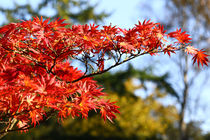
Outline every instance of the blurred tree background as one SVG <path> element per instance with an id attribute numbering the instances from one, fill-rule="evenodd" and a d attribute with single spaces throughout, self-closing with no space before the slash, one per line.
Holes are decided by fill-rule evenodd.
<path id="1" fill-rule="evenodd" d="M 197 102 L 199 99 L 199 95 L 193 92 L 200 92 L 203 83 L 207 83 L 205 78 L 198 84 L 195 79 L 197 79 L 199 75 L 203 74 L 208 78 L 208 69 L 202 72 L 197 67 L 193 69 L 187 58 L 181 52 L 178 58 L 173 58 L 176 65 L 172 72 L 169 71 L 164 74 L 156 74 L 154 66 L 138 69 L 138 70 L 129 65 L 126 71 L 121 71 L 113 73 L 106 73 L 95 78 L 103 87 L 113 101 L 118 101 L 117 103 L 120 107 L 120 113 L 114 123 L 104 122 L 95 112 L 91 112 L 90 116 L 87 120 L 80 118 L 69 118 L 59 125 L 56 118 L 49 120 L 40 126 L 30 130 L 26 133 L 16 132 L 10 134 L 3 138 L 6 140 L 14 139 L 29 140 L 35 139 L 40 140 L 47 140 L 68 139 L 77 140 L 81 139 L 102 140 L 191 140 L 210 140 L 210 134 L 203 134 L 201 127 L 202 122 L 195 119 L 191 119 L 185 122 L 186 111 L 191 112 L 192 117 L 197 109 L 191 107 L 193 102 L 193 107 L 197 107 Z M 42 16 L 46 18 L 50 17 L 51 19 L 59 17 L 67 19 L 67 22 L 84 24 L 92 22 L 97 23 L 102 23 L 104 19 L 111 14 L 103 11 L 98 13 L 96 9 L 100 3 L 93 4 L 86 0 L 40 0 L 36 1 L 28 0 L 21 2 L 17 0 L 12 0 L 10 8 L 0 4 L 0 12 L 4 14 L 7 20 L 2 23 L 15 22 L 19 19 L 29 19 L 33 16 Z M 210 4 L 209 0 L 161 0 L 165 2 L 163 16 L 157 18 L 158 22 L 162 22 L 168 30 L 172 30 L 172 27 L 183 27 L 192 35 L 193 41 L 193 45 L 203 48 L 210 52 L 209 46 L 210 34 L 210 23 L 209 14 Z M 142 9 L 151 8 L 145 17 L 153 19 L 155 14 L 152 10 L 151 4 L 156 2 L 154 0 L 146 1 L 138 0 L 143 7 Z M 176 99 L 176 103 L 172 105 L 165 105 L 164 102 L 169 97 Z M 172 79 L 171 74 L 172 73 L 180 80 Z M 162 61 L 165 63 L 171 63 L 167 61 Z"/>
<path id="2" fill-rule="evenodd" d="M 177 102 L 179 109 L 179 117 L 178 121 L 179 133 L 179 139 L 184 140 L 189 139 L 188 136 L 189 131 L 191 131 L 186 124 L 186 119 L 189 123 L 189 125 L 193 125 L 189 122 L 197 123 L 198 117 L 201 113 L 201 112 L 206 114 L 206 110 L 201 107 L 206 105 L 207 109 L 208 104 L 202 104 L 201 98 L 204 88 L 207 87 L 209 91 L 209 67 L 201 70 L 197 67 L 193 66 L 191 62 L 189 57 L 185 55 L 184 56 L 185 52 L 179 52 L 179 57 L 175 57 L 175 58 L 168 60 L 168 59 L 163 63 L 170 63 L 171 60 L 175 63 L 174 69 L 168 69 L 168 71 L 173 78 L 170 79 L 172 86 L 178 95 Z M 200 48 L 206 50 L 209 56 L 210 54 L 210 1 L 208 0 L 162 0 L 162 5 L 163 13 L 161 17 L 159 16 L 155 17 L 159 22 L 163 23 L 168 30 L 174 30 L 174 27 L 182 28 L 190 34 L 192 38 L 192 45 Z M 150 18 L 154 18 L 154 11 L 152 11 L 151 3 L 156 2 L 153 0 L 149 2 L 144 1 L 140 5 L 147 5 L 145 9 L 151 13 L 144 16 Z M 201 121 L 205 122 L 207 114 L 205 116 Z M 203 96 L 208 96 L 207 94 Z M 161 65 L 161 69 L 163 68 Z"/>

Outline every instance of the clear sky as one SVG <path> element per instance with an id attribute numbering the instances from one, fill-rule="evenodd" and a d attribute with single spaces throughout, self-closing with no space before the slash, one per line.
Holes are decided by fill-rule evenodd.
<path id="1" fill-rule="evenodd" d="M 122 28 L 128 28 L 133 26 L 140 18 L 138 18 L 140 11 L 138 11 L 137 7 L 139 4 L 139 0 L 100 0 L 100 2 L 97 8 L 98 11 L 103 11 L 103 10 L 108 13 L 111 13 L 111 16 L 106 19 L 105 22 L 107 24 L 111 23 L 114 25 L 120 26 Z M 93 0 L 93 1 L 97 3 L 98 0 Z"/>
<path id="2" fill-rule="evenodd" d="M 113 23 L 111 24 L 116 25 L 122 28 L 129 28 L 134 26 L 138 21 L 138 20 L 143 21 L 146 17 L 150 17 L 152 21 L 157 21 L 157 17 L 160 19 L 163 11 L 161 9 L 164 4 L 164 0 L 92 0 L 93 3 L 95 3 L 99 2 L 96 11 L 102 11 L 104 10 L 106 12 L 111 13 L 111 16 L 104 20 L 106 24 Z M 150 3 L 151 8 L 144 4 L 145 2 Z M 155 16 L 147 15 L 149 14 L 153 14 Z"/>

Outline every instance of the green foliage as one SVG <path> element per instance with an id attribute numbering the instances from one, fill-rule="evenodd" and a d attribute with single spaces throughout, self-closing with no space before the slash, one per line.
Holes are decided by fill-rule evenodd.
<path id="1" fill-rule="evenodd" d="M 134 78 L 140 80 L 142 83 L 143 88 L 146 89 L 145 85 L 144 83 L 148 81 L 153 82 L 157 85 L 157 88 L 163 92 L 168 93 L 177 98 L 178 100 L 179 98 L 179 96 L 170 84 L 171 83 L 167 82 L 168 74 L 163 75 L 161 76 L 157 76 L 153 74 L 152 73 L 151 68 L 147 68 L 143 70 L 137 70 L 132 67 L 132 65 L 129 65 L 127 71 L 123 71 L 115 73 L 116 74 L 106 73 L 105 74 L 98 76 L 96 76 L 95 79 L 107 89 L 115 92 L 119 93 L 119 95 L 123 94 L 128 95 L 129 91 L 123 86 L 125 81 L 131 78 Z M 136 90 L 136 88 L 140 88 L 138 87 L 137 87 L 133 89 Z M 133 91 L 130 92 L 133 93 Z"/>
<path id="2" fill-rule="evenodd" d="M 78 23 L 82 23 L 82 24 L 86 23 L 90 21 L 94 21 L 94 23 L 100 22 L 106 17 L 110 15 L 104 12 L 96 13 L 95 10 L 96 6 L 97 8 L 97 4 L 90 4 L 90 1 L 86 0 L 42 0 L 39 4 L 37 1 L 37 6 L 35 7 L 30 3 L 29 2 L 25 4 L 21 5 L 17 4 L 18 0 L 14 0 L 14 5 L 16 5 L 12 8 L 5 8 L 2 6 L 0 6 L 0 11 L 4 14 L 5 14 L 7 19 L 9 23 L 15 21 L 19 19 L 25 20 L 27 18 L 25 17 L 30 18 L 36 16 L 42 16 L 47 19 L 50 16 L 51 19 L 60 18 L 65 19 L 69 22 Z M 55 12 L 56 13 L 52 15 L 49 10 L 46 10 L 47 7 L 51 9 L 53 13 L 54 10 Z M 42 12 L 44 11 L 49 11 L 47 12 Z"/>
<path id="3" fill-rule="evenodd" d="M 210 138 L 210 133 L 208 133 L 203 136 L 203 140 L 209 140 Z"/>

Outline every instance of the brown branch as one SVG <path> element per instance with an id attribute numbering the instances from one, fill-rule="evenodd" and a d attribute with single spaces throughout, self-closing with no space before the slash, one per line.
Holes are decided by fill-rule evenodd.
<path id="1" fill-rule="evenodd" d="M 121 53 L 116 63 L 108 68 L 101 71 L 94 72 L 87 75 L 84 75 L 77 79 L 70 82 L 71 81 L 66 81 L 66 83 L 74 83 L 85 78 L 86 78 L 98 75 L 106 72 L 116 67 L 117 66 L 122 64 L 135 58 L 146 54 L 153 53 L 161 53 L 165 51 L 161 50 L 152 50 L 145 52 L 141 53 L 139 52 L 136 54 L 131 55 L 131 57 L 120 62 L 122 55 Z M 61 81 L 64 81 L 61 78 L 51 71 L 50 73 L 51 73 L 56 76 L 57 79 Z M 172 50 L 170 51 L 178 51 L 184 48 L 185 47 L 180 47 L 180 48 Z"/>
<path id="2" fill-rule="evenodd" d="M 133 59 L 142 55 L 148 54 L 151 53 L 161 53 L 164 51 L 162 50 L 158 50 L 154 52 L 153 51 L 155 50 L 152 50 L 148 52 L 145 52 L 133 55 L 129 58 L 125 60 L 124 59 L 121 63 L 120 61 L 119 63 L 120 59 L 118 59 L 117 63 L 116 63 L 108 68 L 103 70 L 104 71 L 100 71 L 96 72 L 86 75 L 83 76 L 77 79 L 72 81 L 73 82 L 66 82 L 69 83 L 73 83 L 83 79 L 86 78 L 93 76 L 95 76 L 106 72 L 115 67 L 124 63 Z M 181 49 L 181 48 L 174 50 L 170 50 L 173 51 L 177 51 Z"/>
<path id="3" fill-rule="evenodd" d="M 17 120 L 16 118 L 12 118 L 12 120 L 10 117 L 9 125 L 1 132 L 0 133 L 0 139 L 1 139 L 6 135 L 7 135 L 9 131 L 11 131 L 15 124 L 16 124 Z"/>

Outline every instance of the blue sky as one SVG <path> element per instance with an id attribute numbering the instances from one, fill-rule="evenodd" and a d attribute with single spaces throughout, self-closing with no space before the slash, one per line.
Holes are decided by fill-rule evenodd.
<path id="1" fill-rule="evenodd" d="M 146 3 L 151 3 L 151 5 L 152 9 L 150 9 L 147 6 L 146 8 L 148 8 L 148 10 L 145 9 L 145 6 L 144 3 L 149 0 L 101 0 L 100 1 L 96 10 L 97 11 L 102 11 L 104 10 L 105 12 L 112 13 L 111 16 L 106 19 L 105 20 L 105 24 L 113 23 L 112 24 L 112 25 L 116 25 L 122 28 L 130 28 L 134 26 L 138 21 L 138 20 L 143 21 L 147 15 L 146 13 L 150 14 L 151 13 L 157 13 L 158 10 L 159 12 L 159 14 L 155 14 L 154 16 L 149 15 L 152 20 L 153 21 L 157 21 L 157 17 L 161 18 L 161 12 L 163 12 L 161 9 L 164 4 L 164 0 L 150 0 Z M 100 0 L 92 0 L 91 2 L 96 3 Z M 147 11 L 150 10 L 153 10 L 151 11 Z"/>
<path id="2" fill-rule="evenodd" d="M 137 7 L 139 4 L 139 0 L 132 0 L 132 2 L 129 0 L 101 0 L 97 8 L 98 11 L 102 11 L 104 10 L 105 12 L 112 13 L 112 15 L 106 19 L 105 18 L 105 23 L 107 24 L 111 23 L 114 25 L 116 25 L 122 28 L 128 28 L 133 26 L 140 18 L 138 18 L 140 11 L 138 11 Z M 96 2 L 99 0 L 94 0 L 92 1 Z"/>

